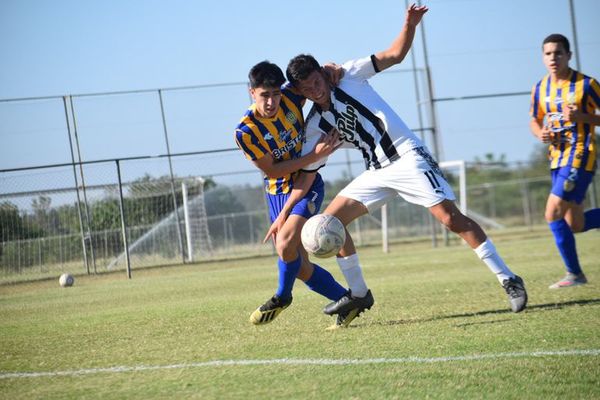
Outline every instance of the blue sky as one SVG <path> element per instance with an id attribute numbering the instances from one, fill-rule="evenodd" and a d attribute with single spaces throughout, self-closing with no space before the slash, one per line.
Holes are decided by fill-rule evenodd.
<path id="1" fill-rule="evenodd" d="M 266 58 L 285 68 L 288 60 L 299 53 L 311 53 L 321 61 L 345 62 L 386 48 L 401 30 L 406 4 L 401 0 L 346 0 L 286 2 L 268 0 L 254 3 L 238 1 L 170 1 L 112 0 L 95 1 L 39 0 L 3 0 L 0 5 L 0 99 L 145 89 L 239 82 L 237 86 L 186 91 L 168 91 L 163 93 L 172 153 L 234 148 L 233 129 L 250 101 L 244 84 L 250 66 Z M 435 98 L 527 91 L 545 72 L 541 58 L 540 42 L 550 33 L 560 32 L 573 39 L 567 0 L 431 0 L 424 20 Z M 463 159 L 470 161 L 487 153 L 505 154 L 509 161 L 526 160 L 538 144 L 528 131 L 528 95 L 484 100 L 466 100 L 436 103 L 443 160 Z M 82 156 L 86 160 L 161 154 L 166 152 L 157 93 L 144 93 L 135 95 L 75 98 Z M 61 99 L 12 103 L 0 102 L 0 169 L 71 161 Z M 411 127 L 418 127 L 413 78 L 409 57 L 391 73 L 375 77 L 371 81 Z M 600 41 L 597 30 L 600 2 L 596 0 L 574 0 L 582 72 L 600 78 Z M 241 156 L 228 156 L 226 165 L 217 165 L 211 170 L 235 171 L 251 167 Z M 419 68 L 423 66 L 422 36 L 419 31 L 413 47 Z M 337 154 L 337 160 L 344 160 L 347 154 Z M 361 158 L 357 151 L 351 159 Z"/>

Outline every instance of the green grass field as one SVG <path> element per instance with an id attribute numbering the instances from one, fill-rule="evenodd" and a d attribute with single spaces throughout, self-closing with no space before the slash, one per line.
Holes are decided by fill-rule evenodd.
<path id="1" fill-rule="evenodd" d="M 316 398 L 329 399 L 434 398 L 438 399 L 483 398 L 600 399 L 600 232 L 590 232 L 578 237 L 578 249 L 590 283 L 582 287 L 552 291 L 546 288 L 564 273 L 549 233 L 523 235 L 517 240 L 499 235 L 495 244 L 510 266 L 525 279 L 530 299 L 529 308 L 521 314 L 510 313 L 505 294 L 494 277 L 467 247 L 459 244 L 431 250 L 429 243 L 398 244 L 385 256 L 378 247 L 360 250 L 365 276 L 375 296 L 376 305 L 345 330 L 324 331 L 334 320 L 320 312 L 327 301 L 309 291 L 298 281 L 293 304 L 270 325 L 255 327 L 248 322 L 249 314 L 273 293 L 276 283 L 275 257 L 134 271 L 132 280 L 125 279 L 124 273 L 77 277 L 74 288 L 60 288 L 57 280 L 0 286 L 0 399 L 217 399 Z M 343 281 L 335 261 L 329 258 L 321 264 Z"/>

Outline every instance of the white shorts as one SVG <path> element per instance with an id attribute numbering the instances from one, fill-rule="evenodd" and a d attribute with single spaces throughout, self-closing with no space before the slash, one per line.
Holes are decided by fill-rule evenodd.
<path id="1" fill-rule="evenodd" d="M 456 200 L 452 189 L 444 177 L 437 163 L 424 147 L 420 147 L 403 154 L 399 159 L 388 166 L 377 170 L 366 170 L 343 188 L 338 195 L 361 202 L 371 212 L 397 196 L 401 196 L 405 201 L 428 208 L 440 203 L 444 200 Z"/>

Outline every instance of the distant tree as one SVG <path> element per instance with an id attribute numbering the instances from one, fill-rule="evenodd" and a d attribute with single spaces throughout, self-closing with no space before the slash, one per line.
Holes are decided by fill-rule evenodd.
<path id="1" fill-rule="evenodd" d="M 22 239 L 27 239 L 41 236 L 43 231 L 36 225 L 26 224 L 17 206 L 10 202 L 5 201 L 0 203 L 0 243 Z M 0 246 L 0 258 L 2 255 L 4 246 Z"/>
<path id="2" fill-rule="evenodd" d="M 32 200 L 32 206 L 34 213 L 33 219 L 34 223 L 38 226 L 40 230 L 47 230 L 48 224 L 48 219 L 51 208 L 51 204 L 52 202 L 50 197 L 42 195 Z"/>
<path id="3" fill-rule="evenodd" d="M 468 165 L 467 170 L 469 184 L 472 185 L 483 183 L 493 182 L 510 179 L 514 175 L 514 171 L 509 168 L 509 164 L 507 163 L 505 153 L 498 156 L 492 153 L 486 153 L 483 159 L 476 157 L 474 162 Z"/>
<path id="4" fill-rule="evenodd" d="M 0 242 L 17 239 L 23 234 L 23 222 L 17 206 L 9 202 L 5 201 L 5 202 L 0 203 Z M 0 255 L 2 250 L 2 246 L 0 246 Z"/>
<path id="5" fill-rule="evenodd" d="M 95 202 L 90 206 L 91 222 L 91 229 L 94 231 L 110 230 L 119 229 L 121 226 L 121 217 L 118 199 L 110 198 Z"/>
<path id="6" fill-rule="evenodd" d="M 477 155 L 475 158 L 475 164 L 481 164 L 489 166 L 489 165 L 493 165 L 501 167 L 506 167 L 507 165 L 506 158 L 506 154 L 502 154 L 498 157 L 493 153 L 489 152 L 489 153 L 484 154 L 484 160 L 480 159 Z"/>
<path id="7" fill-rule="evenodd" d="M 217 186 L 205 194 L 205 207 L 208 216 L 231 213 L 242 212 L 246 210 L 245 205 L 240 202 L 235 191 L 226 186 Z"/>

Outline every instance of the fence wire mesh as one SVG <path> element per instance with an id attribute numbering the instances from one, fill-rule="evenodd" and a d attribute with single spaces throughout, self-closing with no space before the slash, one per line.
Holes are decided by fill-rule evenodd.
<path id="1" fill-rule="evenodd" d="M 227 133 L 249 101 L 245 82 L 225 85 L 69 96 L 3 101 L 0 105 L 0 130 L 8 142 L 0 148 L 0 159 L 13 168 L 0 172 L 0 280 L 5 281 L 55 276 L 61 272 L 92 273 L 125 269 L 128 254 L 131 267 L 135 268 L 274 253 L 273 245 L 261 243 L 269 224 L 260 174 L 235 148 L 187 153 L 188 148 L 204 149 L 206 135 Z M 487 228 L 528 227 L 543 223 L 543 212 L 549 186 L 547 165 L 542 156 L 531 163 L 470 163 L 467 174 L 468 214 Z M 436 235 L 442 232 L 425 210 L 397 199 L 387 206 L 387 236 L 391 241 Z M 337 151 L 323 172 L 326 183 L 326 203 L 363 168 L 358 152 Z M 382 218 L 380 210 L 351 224 L 350 230 L 357 245 L 380 244 L 382 240 Z M 197 105 L 206 103 L 217 90 L 228 94 L 232 102 L 215 116 L 215 109 L 198 109 Z M 404 108 L 412 103 L 414 93 L 403 93 L 403 97 L 392 101 L 395 108 Z M 432 129 L 420 126 L 415 131 L 430 145 Z M 31 168 L 22 161 L 37 159 L 56 164 Z M 456 171 L 448 170 L 448 176 L 458 195 Z M 397 81 L 399 75 L 387 75 L 385 79 Z M 86 161 L 90 152 L 99 161 Z M 171 155 L 136 157 L 142 154 L 166 154 Z M 141 135 L 147 140 L 132 140 Z M 30 145 L 38 141 L 45 146 Z"/>
<path id="2" fill-rule="evenodd" d="M 56 275 L 63 271 L 74 273 L 93 273 L 124 269 L 126 265 L 123 225 L 126 231 L 132 269 L 136 268 L 274 253 L 273 245 L 261 243 L 269 224 L 260 174 L 250 166 L 244 171 L 228 171 L 228 161 L 240 157 L 239 151 L 234 149 L 225 152 L 177 156 L 160 158 L 111 161 L 5 172 L 0 175 L 2 190 L 0 194 L 0 270 L 4 281 Z M 489 166 L 471 164 L 467 171 L 468 214 L 490 230 L 543 224 L 543 211 L 550 180 L 529 165 Z M 431 222 L 429 213 L 424 209 L 397 199 L 387 206 L 387 235 L 390 241 L 430 236 L 433 228 L 439 234 L 442 229 Z M 381 244 L 382 224 L 381 210 L 352 223 L 350 229 L 357 245 Z M 326 203 L 349 181 L 350 176 L 334 179 L 326 179 Z M 448 169 L 447 176 L 458 196 L 458 173 Z M 199 171 L 197 175 L 183 174 L 191 170 Z M 124 214 L 119 211 L 122 200 Z M 361 166 L 353 165 L 357 172 Z M 122 178 L 120 190 L 119 171 Z"/>

